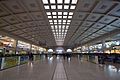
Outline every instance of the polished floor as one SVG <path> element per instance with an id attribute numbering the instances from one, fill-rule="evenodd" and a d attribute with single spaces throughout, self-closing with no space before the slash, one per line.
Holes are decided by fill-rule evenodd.
<path id="1" fill-rule="evenodd" d="M 31 62 L 28 63 L 20 66 L 15 67 L 1 71 L 0 72 L 0 80 L 120 80 L 120 64 L 110 64 L 108 63 L 104 65 L 100 65 L 92 63 L 83 59 L 79 59 L 78 57 L 66 58 L 65 59 L 62 57 L 57 57 L 53 56 L 55 57 L 49 57 L 45 58 L 45 57 L 40 60 L 35 61 Z"/>

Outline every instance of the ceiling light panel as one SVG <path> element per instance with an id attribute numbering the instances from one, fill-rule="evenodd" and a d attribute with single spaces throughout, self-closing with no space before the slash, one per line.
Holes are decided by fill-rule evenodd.
<path id="1" fill-rule="evenodd" d="M 63 12 L 63 15 L 67 15 L 69 13 L 67 12 Z"/>
<path id="2" fill-rule="evenodd" d="M 51 15 L 51 12 L 47 12 L 46 11 L 47 15 Z"/>
<path id="3" fill-rule="evenodd" d="M 73 12 L 69 12 L 69 15 L 73 15 Z"/>
<path id="4" fill-rule="evenodd" d="M 48 5 L 43 6 L 46 8 L 44 9 L 50 9 Z"/>
<path id="5" fill-rule="evenodd" d="M 56 9 L 56 5 L 51 5 L 51 9 Z"/>
<path id="6" fill-rule="evenodd" d="M 64 0 L 65 5 L 66 4 L 69 4 L 70 2 L 70 0 Z"/>
<path id="7" fill-rule="evenodd" d="M 56 12 L 52 12 L 52 15 L 56 15 Z"/>
<path id="8" fill-rule="evenodd" d="M 69 5 L 64 5 L 64 9 L 69 9 Z"/>
<path id="9" fill-rule="evenodd" d="M 62 12 L 58 12 L 58 15 L 62 15 Z"/>
<path id="10" fill-rule="evenodd" d="M 51 26 L 52 31 L 54 35 L 56 42 L 58 41 L 62 41 L 64 42 L 65 37 L 69 28 L 70 22 L 71 24 L 71 19 L 73 15 L 73 12 L 70 12 L 70 9 L 74 10 L 76 6 L 74 5 L 77 4 L 77 0 L 43 0 L 44 8 L 47 10 L 49 10 L 49 12 L 46 12 L 47 16 L 49 20 L 49 22 Z M 63 11 L 66 10 L 66 12 Z"/>
<path id="11" fill-rule="evenodd" d="M 48 0 L 42 0 L 44 4 L 48 4 Z"/>
<path id="12" fill-rule="evenodd" d="M 77 1 L 79 0 L 72 0 L 72 4 L 77 4 Z"/>
<path id="13" fill-rule="evenodd" d="M 52 4 L 55 4 L 55 0 L 50 0 L 51 5 Z"/>
<path id="14" fill-rule="evenodd" d="M 62 5 L 58 5 L 58 9 L 62 9 Z"/>
<path id="15" fill-rule="evenodd" d="M 59 4 L 62 4 L 63 2 L 63 0 L 57 0 L 58 5 Z"/>
<path id="16" fill-rule="evenodd" d="M 71 4 L 70 9 L 75 9 L 76 6 L 72 5 Z"/>

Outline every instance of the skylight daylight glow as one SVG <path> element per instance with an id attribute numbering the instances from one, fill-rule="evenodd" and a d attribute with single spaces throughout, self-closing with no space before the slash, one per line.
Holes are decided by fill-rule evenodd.
<path id="1" fill-rule="evenodd" d="M 73 12 L 76 7 L 75 3 L 76 5 L 78 1 L 79 0 L 42 0 L 44 5 L 44 7 L 47 11 L 46 13 L 49 20 L 49 23 L 51 26 L 52 31 L 55 38 L 55 40 L 58 46 L 59 45 L 63 45 L 64 41 L 64 40 L 69 29 L 70 23 L 71 25 L 71 20 L 73 16 L 74 13 Z"/>

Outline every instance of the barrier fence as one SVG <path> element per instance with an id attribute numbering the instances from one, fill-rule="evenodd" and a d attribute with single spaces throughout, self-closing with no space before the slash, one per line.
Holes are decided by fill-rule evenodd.
<path id="1" fill-rule="evenodd" d="M 46 59 L 47 57 L 56 56 L 61 56 L 65 59 L 66 58 L 76 57 L 76 56 L 80 59 L 88 60 L 88 61 L 100 64 L 104 64 L 104 62 L 107 62 L 120 63 L 120 54 L 112 53 L 113 54 L 101 53 L 65 53 L 61 54 L 51 53 L 45 53 L 41 54 L 32 54 L 32 56 L 29 54 L 6 54 L 0 55 L 0 70 L 2 70 L 16 66 L 27 63 L 29 60 L 35 60 L 33 61 L 38 60 L 42 60 L 44 56 Z"/>

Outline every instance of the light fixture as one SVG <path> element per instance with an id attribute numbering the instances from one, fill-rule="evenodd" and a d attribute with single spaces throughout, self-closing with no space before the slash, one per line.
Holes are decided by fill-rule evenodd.
<path id="1" fill-rule="evenodd" d="M 54 23 L 49 23 L 52 24 Z"/>
<path id="2" fill-rule="evenodd" d="M 69 13 L 67 12 L 63 12 L 63 15 L 67 15 Z"/>
<path id="3" fill-rule="evenodd" d="M 61 25 L 59 25 L 59 29 L 61 29 Z"/>
<path id="4" fill-rule="evenodd" d="M 52 30 L 54 27 L 55 26 L 51 26 Z"/>
<path id="5" fill-rule="evenodd" d="M 53 18 L 50 16 L 48 16 L 48 18 Z"/>
<path id="6" fill-rule="evenodd" d="M 52 22 L 52 20 L 49 20 L 49 22 Z"/>
<path id="7" fill-rule="evenodd" d="M 67 16 L 63 16 L 63 18 L 67 18 Z"/>
<path id="8" fill-rule="evenodd" d="M 66 29 L 70 28 L 68 27 L 70 26 L 66 26 Z"/>
<path id="9" fill-rule="evenodd" d="M 51 5 L 51 9 L 56 9 L 56 5 Z"/>
<path id="10" fill-rule="evenodd" d="M 63 22 L 66 22 L 66 20 L 63 20 Z"/>
<path id="11" fill-rule="evenodd" d="M 57 0 L 57 4 L 58 2 L 59 4 L 64 2 L 61 2 L 64 0 Z"/>
<path id="12" fill-rule="evenodd" d="M 55 25 L 55 29 L 57 29 L 57 25 Z"/>
<path id="13" fill-rule="evenodd" d="M 76 6 L 71 5 L 70 9 L 75 9 Z"/>
<path id="14" fill-rule="evenodd" d="M 55 0 L 50 0 L 50 3 L 54 4 L 55 2 Z"/>
<path id="15" fill-rule="evenodd" d="M 62 20 L 58 20 L 58 22 L 62 22 Z"/>
<path id="16" fill-rule="evenodd" d="M 63 22 L 63 24 L 67 24 L 65 23 Z"/>
<path id="17" fill-rule="evenodd" d="M 69 9 L 69 5 L 64 5 L 64 9 Z"/>
<path id="18" fill-rule="evenodd" d="M 60 21 L 58 24 L 62 24 Z"/>
<path id="19" fill-rule="evenodd" d="M 58 9 L 62 9 L 62 5 L 58 5 Z"/>
<path id="20" fill-rule="evenodd" d="M 77 4 L 77 1 L 79 0 L 72 0 L 72 4 Z"/>
<path id="21" fill-rule="evenodd" d="M 51 15 L 51 12 L 47 12 L 46 11 L 47 15 Z"/>
<path id="22" fill-rule="evenodd" d="M 64 0 L 64 3 L 69 4 L 70 2 L 70 0 Z"/>
<path id="23" fill-rule="evenodd" d="M 48 5 L 44 6 L 45 8 L 46 9 L 50 9 Z"/>
<path id="24" fill-rule="evenodd" d="M 56 29 L 57 34 L 58 32 L 58 30 Z"/>
<path id="25" fill-rule="evenodd" d="M 65 26 L 65 25 L 63 25 L 62 27 L 64 30 Z"/>
<path id="26" fill-rule="evenodd" d="M 68 18 L 72 18 L 72 16 L 68 16 Z"/>
<path id="27" fill-rule="evenodd" d="M 66 23 L 69 24 L 71 23 Z"/>
<path id="28" fill-rule="evenodd" d="M 52 12 L 52 15 L 56 15 L 56 12 Z"/>
<path id="29" fill-rule="evenodd" d="M 57 18 L 57 16 L 53 16 L 53 18 Z"/>
<path id="30" fill-rule="evenodd" d="M 54 27 L 50 27 L 53 29 L 54 31 Z"/>
<path id="31" fill-rule="evenodd" d="M 71 22 L 71 20 L 67 20 L 67 22 Z"/>
<path id="32" fill-rule="evenodd" d="M 73 15 L 73 12 L 69 12 L 69 15 Z"/>
<path id="33" fill-rule="evenodd" d="M 56 22 L 53 24 L 58 24 Z"/>
<path id="34" fill-rule="evenodd" d="M 57 20 L 54 20 L 54 22 L 57 22 Z"/>
<path id="35" fill-rule="evenodd" d="M 58 12 L 58 15 L 62 15 L 62 12 Z"/>
<path id="36" fill-rule="evenodd" d="M 58 18 L 62 18 L 62 16 L 58 16 Z"/>
<path id="37" fill-rule="evenodd" d="M 48 0 L 42 0 L 44 4 L 48 4 Z"/>

